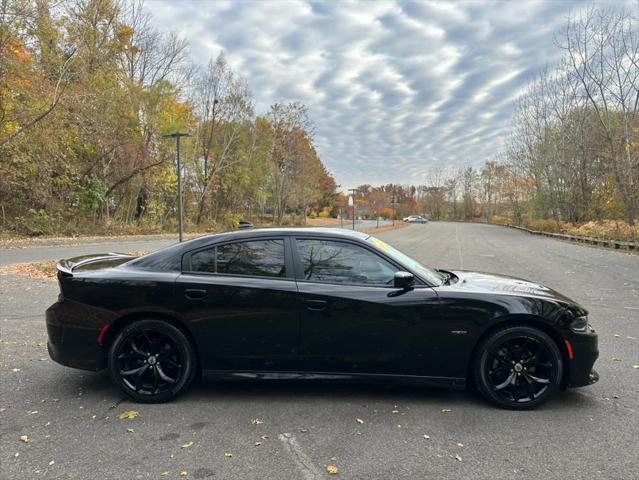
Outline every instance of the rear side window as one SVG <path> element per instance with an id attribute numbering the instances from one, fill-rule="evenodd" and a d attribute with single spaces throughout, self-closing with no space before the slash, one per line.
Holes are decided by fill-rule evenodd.
<path id="1" fill-rule="evenodd" d="M 213 273 L 274 277 L 282 277 L 286 276 L 285 262 L 284 243 L 282 239 L 274 240 L 261 240 L 233 243 L 221 245 L 197 252 L 191 255 L 191 271 Z"/>
<path id="2" fill-rule="evenodd" d="M 297 239 L 296 243 L 302 265 L 305 280 L 341 284 L 375 285 L 380 286 L 392 284 L 395 272 L 399 269 L 375 253 L 360 246 L 345 242 L 324 240 L 302 239 Z"/>

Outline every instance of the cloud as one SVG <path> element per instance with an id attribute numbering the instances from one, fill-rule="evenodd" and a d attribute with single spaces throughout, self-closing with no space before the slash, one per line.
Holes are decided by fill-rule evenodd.
<path id="1" fill-rule="evenodd" d="M 559 2 L 511 1 L 438 2 L 382 1 L 349 2 L 263 1 L 154 1 L 147 4 L 159 29 L 177 31 L 189 40 L 195 61 L 204 65 L 222 50 L 238 74 L 246 78 L 255 97 L 258 112 L 265 112 L 272 103 L 299 100 L 307 104 L 316 127 L 316 144 L 320 156 L 343 189 L 365 183 L 423 183 L 429 170 L 440 167 L 480 166 L 503 148 L 514 107 L 514 99 L 545 65 L 554 63 L 561 54 L 554 42 L 554 34 L 561 28 L 569 12 L 589 7 L 584 2 L 568 0 Z"/>

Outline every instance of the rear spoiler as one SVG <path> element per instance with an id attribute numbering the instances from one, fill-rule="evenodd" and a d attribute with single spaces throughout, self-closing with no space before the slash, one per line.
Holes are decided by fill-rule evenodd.
<path id="1" fill-rule="evenodd" d="M 118 258 L 136 258 L 136 256 L 128 254 L 112 252 L 104 254 L 97 254 L 81 256 L 68 259 L 62 259 L 57 264 L 57 269 L 60 274 L 66 276 L 72 276 L 74 269 L 91 263 Z"/>

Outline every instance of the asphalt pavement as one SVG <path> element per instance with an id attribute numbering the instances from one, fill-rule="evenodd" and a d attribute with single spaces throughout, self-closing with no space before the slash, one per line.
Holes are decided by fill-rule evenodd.
<path id="1" fill-rule="evenodd" d="M 115 252 L 126 253 L 143 251 L 147 252 L 156 250 L 173 244 L 178 241 L 177 235 L 173 236 L 165 235 L 151 235 L 144 237 L 144 236 L 93 238 L 87 241 L 81 238 L 62 240 L 58 240 L 43 244 L 29 244 L 7 248 L 0 248 L 0 266 L 18 263 L 54 260 L 95 253 L 102 253 Z M 359 230 L 377 227 L 377 220 L 357 220 L 354 229 Z M 348 220 L 344 220 L 343 228 L 352 229 L 352 223 Z M 392 222 L 380 219 L 379 226 L 387 226 Z"/>
<path id="2" fill-rule="evenodd" d="M 638 479 L 639 464 L 639 369 L 632 368 L 639 363 L 639 255 L 563 242 L 497 226 L 433 222 L 379 234 L 381 238 L 423 262 L 438 267 L 505 273 L 541 282 L 574 298 L 590 311 L 591 322 L 600 335 L 599 384 L 562 393 L 538 410 L 526 412 L 499 411 L 471 392 L 380 385 L 220 383 L 200 383 L 176 401 L 161 405 L 134 404 L 124 399 L 105 373 L 84 372 L 61 367 L 47 358 L 43 311 L 57 296 L 56 282 L 0 276 L 0 479 L 93 479 L 202 478 L 227 479 L 322 479 Z M 69 248 L 76 254 L 104 251 L 103 245 L 30 248 L 30 259 L 53 259 L 71 255 L 58 249 Z M 133 250 L 149 250 L 164 243 L 137 241 Z M 140 416 L 130 420 L 117 419 L 120 412 L 135 410 Z M 338 475 L 329 475 L 326 466 L 337 466 Z M 16 251 L 1 251 L 3 261 Z"/>

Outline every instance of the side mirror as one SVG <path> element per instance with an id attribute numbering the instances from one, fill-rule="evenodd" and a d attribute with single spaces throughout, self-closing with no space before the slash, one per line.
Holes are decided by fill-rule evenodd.
<path id="1" fill-rule="evenodd" d="M 399 271 L 394 274 L 393 285 L 396 288 L 406 289 L 410 288 L 414 285 L 415 279 L 414 274 L 404 271 Z"/>

